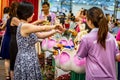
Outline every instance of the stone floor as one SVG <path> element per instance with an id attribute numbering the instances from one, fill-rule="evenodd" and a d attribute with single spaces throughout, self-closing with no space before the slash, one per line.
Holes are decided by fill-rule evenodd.
<path id="1" fill-rule="evenodd" d="M 4 60 L 0 60 L 0 80 L 5 80 L 5 75 L 4 64 Z"/>

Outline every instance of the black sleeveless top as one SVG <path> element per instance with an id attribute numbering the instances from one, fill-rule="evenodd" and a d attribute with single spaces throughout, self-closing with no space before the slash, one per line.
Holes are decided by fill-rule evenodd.
<path id="1" fill-rule="evenodd" d="M 10 30 L 11 34 L 10 45 L 9 52 L 10 50 L 10 70 L 14 70 L 14 66 L 16 57 L 18 50 L 16 38 L 17 26 L 11 26 L 10 24 Z M 14 17 L 10 17 L 12 18 Z M 13 19 L 11 19 L 11 20 L 12 20 Z"/>

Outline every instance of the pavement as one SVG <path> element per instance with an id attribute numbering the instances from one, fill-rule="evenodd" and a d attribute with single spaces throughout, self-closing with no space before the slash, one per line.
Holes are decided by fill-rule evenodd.
<path id="1" fill-rule="evenodd" d="M 0 60 L 0 80 L 5 80 L 5 73 L 4 64 L 4 60 Z"/>

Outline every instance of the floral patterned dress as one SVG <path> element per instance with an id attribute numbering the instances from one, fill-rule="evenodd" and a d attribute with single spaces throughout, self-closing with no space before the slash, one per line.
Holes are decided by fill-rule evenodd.
<path id="1" fill-rule="evenodd" d="M 35 44 L 37 41 L 37 36 L 33 33 L 32 32 L 29 36 L 25 37 L 22 37 L 20 33 L 20 29 L 22 24 L 20 25 L 19 25 L 17 29 L 17 33 L 16 35 L 18 47 L 18 51 L 15 64 L 14 71 L 14 80 L 42 80 L 42 77 L 40 69 L 40 65 L 39 63 L 37 54 L 35 48 Z"/>

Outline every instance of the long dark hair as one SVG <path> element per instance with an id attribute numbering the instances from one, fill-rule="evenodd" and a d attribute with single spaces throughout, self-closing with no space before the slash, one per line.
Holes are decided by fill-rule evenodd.
<path id="1" fill-rule="evenodd" d="M 91 20 L 91 21 L 96 28 L 99 28 L 98 32 L 97 36 L 98 35 L 97 43 L 100 43 L 105 50 L 106 46 L 105 43 L 108 31 L 108 24 L 107 19 L 106 19 L 104 14 L 102 10 L 100 8 L 96 7 L 92 7 L 92 8 L 88 10 L 87 15 L 87 19 L 90 20 Z"/>
<path id="2" fill-rule="evenodd" d="M 11 6 L 10 4 L 10 9 L 9 16 L 14 17 L 18 16 L 17 15 L 17 9 L 19 5 L 19 2 L 13 1 L 15 2 L 12 2 Z"/>

